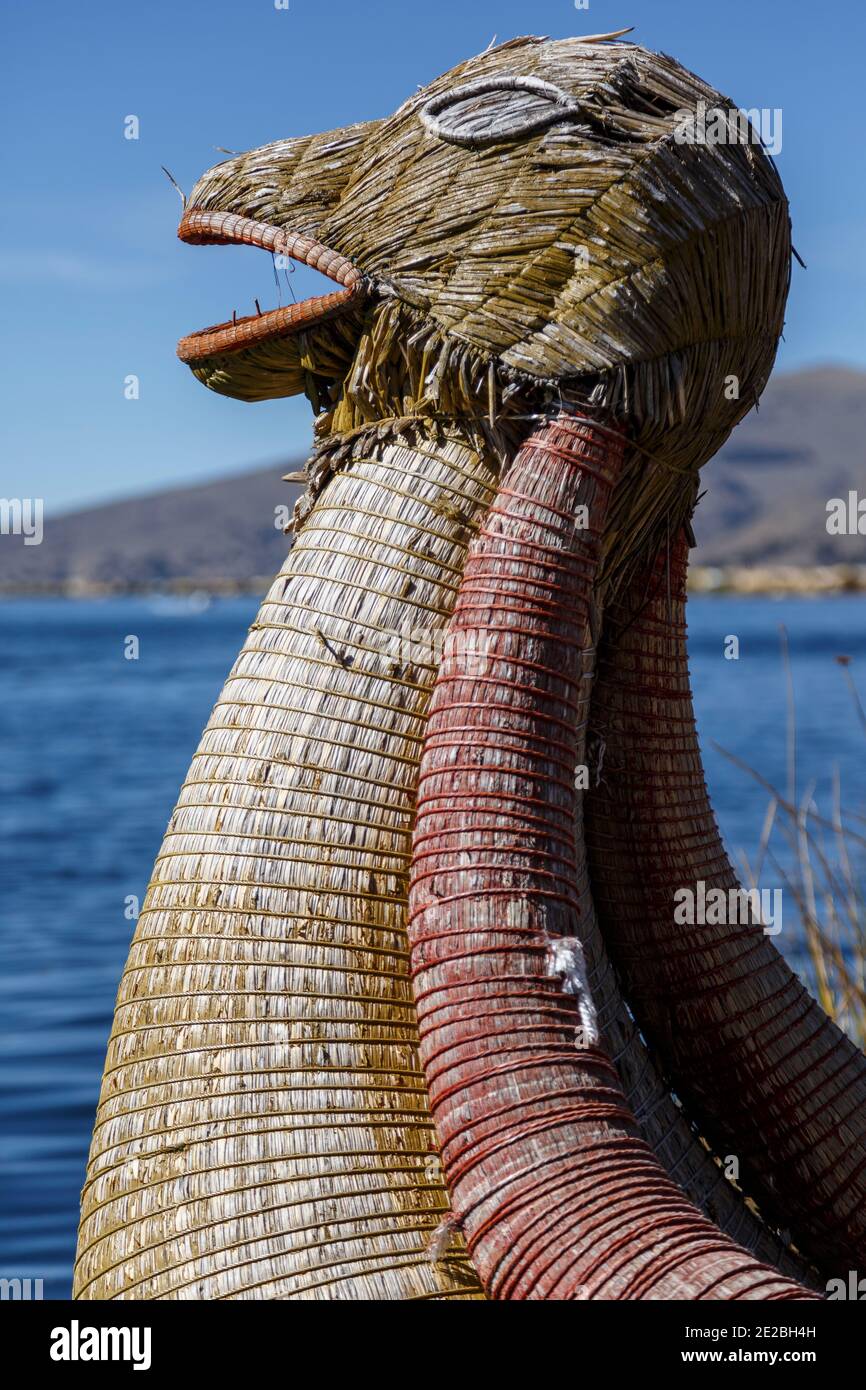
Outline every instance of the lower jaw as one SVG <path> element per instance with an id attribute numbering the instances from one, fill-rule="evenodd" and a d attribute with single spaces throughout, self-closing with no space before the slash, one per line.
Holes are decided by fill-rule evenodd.
<path id="1" fill-rule="evenodd" d="M 363 304 L 353 304 L 330 315 L 319 316 L 309 328 L 271 337 L 243 348 L 201 357 L 187 363 L 198 380 L 219 394 L 249 402 L 307 394 L 316 413 L 328 402 L 333 383 L 341 381 L 349 371 L 363 328 Z"/>
<path id="2" fill-rule="evenodd" d="M 181 361 L 193 368 L 215 358 L 281 341 L 286 338 L 313 328 L 339 314 L 346 312 L 358 296 L 352 290 L 340 290 L 324 296 L 318 296 L 293 304 L 204 330 L 180 339 L 177 349 L 177 355 Z"/>

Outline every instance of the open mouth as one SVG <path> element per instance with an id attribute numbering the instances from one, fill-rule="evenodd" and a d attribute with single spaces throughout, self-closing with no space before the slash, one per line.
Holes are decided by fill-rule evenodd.
<path id="1" fill-rule="evenodd" d="M 346 309 L 364 293 L 364 282 L 361 273 L 348 259 L 313 239 L 230 213 L 191 209 L 184 214 L 178 229 L 179 239 L 190 244 L 247 244 L 293 259 L 322 273 L 343 287 L 329 294 L 313 296 L 294 304 L 217 324 L 181 338 L 177 348 L 177 355 L 184 362 L 191 365 L 222 353 L 242 350 L 250 346 L 303 330 Z"/>

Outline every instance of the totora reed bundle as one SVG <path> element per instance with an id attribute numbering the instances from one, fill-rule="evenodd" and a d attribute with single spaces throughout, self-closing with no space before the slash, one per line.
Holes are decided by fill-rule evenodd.
<path id="1" fill-rule="evenodd" d="M 733 119 L 729 140 L 682 139 L 683 117 L 731 105 L 675 62 L 611 37 L 511 40 L 440 77 L 386 119 L 265 146 L 217 165 L 193 189 L 178 231 L 187 243 L 245 244 L 302 261 L 333 278 L 332 293 L 185 336 L 177 351 L 197 377 L 218 392 L 250 401 L 305 392 L 317 418 L 291 552 L 267 595 L 204 731 L 158 857 L 120 987 L 83 1196 L 75 1297 L 336 1299 L 625 1298 L 806 1299 L 839 1255 L 834 1149 L 817 1131 L 811 1170 L 826 1202 L 804 1214 L 779 1210 L 776 1153 L 742 1187 L 728 1180 L 711 1145 L 733 1134 L 670 1080 L 689 1071 L 644 1003 L 646 963 L 631 969 L 636 903 L 625 803 L 608 794 L 636 720 L 661 728 L 649 664 L 636 710 L 606 695 L 622 609 L 688 526 L 701 468 L 762 391 L 783 324 L 791 253 L 788 207 L 772 160 Z M 773 987 L 762 966 L 749 990 L 744 1035 L 760 1036 Z M 796 1127 L 812 1099 L 785 1073 L 775 1093 Z M 692 795 L 686 779 L 670 778 L 654 837 Z M 620 887 L 629 894 L 625 922 L 610 924 Z M 826 1124 L 842 1113 L 828 1082 Z M 653 918 L 652 951 L 668 950 Z"/>

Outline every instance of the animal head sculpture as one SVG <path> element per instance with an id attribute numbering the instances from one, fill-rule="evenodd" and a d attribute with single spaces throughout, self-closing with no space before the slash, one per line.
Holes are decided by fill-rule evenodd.
<path id="1" fill-rule="evenodd" d="M 250 400 L 307 392 L 318 419 L 295 541 L 218 699 L 165 836 L 121 984 L 83 1202 L 75 1290 L 80 1297 L 478 1298 L 806 1298 L 812 1274 L 784 1231 L 824 1269 L 866 1257 L 866 1068 L 805 992 L 754 920 L 725 932 L 673 923 L 674 894 L 685 885 L 734 883 L 706 798 L 689 692 L 683 622 L 686 540 L 699 469 L 762 390 L 781 330 L 791 254 L 787 203 L 773 164 L 722 98 L 670 59 L 606 39 L 514 40 L 459 66 L 380 121 L 267 146 L 219 165 L 196 184 L 179 229 L 186 242 L 243 242 L 305 261 L 336 281 L 330 294 L 184 337 L 178 353 L 213 390 Z M 741 1155 L 751 1206 L 721 1175 L 710 1147 Z M 418 624 L 432 640 L 426 653 L 405 637 Z M 699 138 L 705 112 L 716 112 L 713 141 Z"/>
<path id="2" fill-rule="evenodd" d="M 623 483 L 614 509 L 617 529 L 633 534 L 664 515 L 674 527 L 695 502 L 697 472 L 762 393 L 782 330 L 791 254 L 788 206 L 773 162 L 751 131 L 744 134 L 734 105 L 670 58 L 615 41 L 616 35 L 594 40 L 517 39 L 469 60 L 413 95 L 392 117 L 311 137 L 277 142 L 218 165 L 194 187 L 178 233 L 186 241 L 243 241 L 292 256 L 327 273 L 343 288 L 329 295 L 183 338 L 178 352 L 200 379 L 217 391 L 251 400 L 307 391 L 317 409 L 331 405 L 319 421 L 319 442 L 382 414 L 462 414 L 482 422 L 531 412 L 561 398 L 593 407 L 625 424 L 629 442 Z M 700 121 L 707 111 L 722 118 L 721 139 L 701 139 Z"/>

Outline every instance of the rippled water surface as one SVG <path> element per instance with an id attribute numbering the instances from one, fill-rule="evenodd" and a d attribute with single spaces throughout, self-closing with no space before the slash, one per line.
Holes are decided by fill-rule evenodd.
<path id="1" fill-rule="evenodd" d="M 124 913 L 128 895 L 142 896 L 176 795 L 203 726 L 257 605 L 252 599 L 202 604 L 127 598 L 102 602 L 24 601 L 0 603 L 0 1064 L 0 1275 L 45 1279 L 45 1296 L 68 1296 L 78 1203 L 114 997 L 134 924 Z M 693 681 L 711 791 L 729 848 L 755 849 L 768 797 L 742 772 L 709 746 L 714 739 L 783 788 L 785 781 L 785 682 L 779 651 L 779 623 L 789 631 L 797 701 L 800 786 L 817 779 L 816 799 L 827 807 L 833 762 L 841 767 L 845 803 L 862 813 L 866 807 L 866 740 L 835 656 L 854 657 L 852 671 L 866 696 L 866 602 L 856 598 L 782 601 L 708 598 L 691 601 L 689 611 Z M 140 639 L 139 660 L 124 660 L 124 640 L 132 633 Z M 739 636 L 740 661 L 724 660 L 724 638 Z M 777 943 L 797 960 L 797 934 L 785 931 Z"/>

